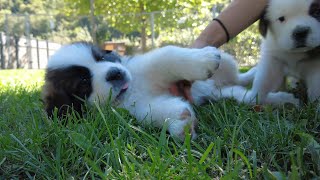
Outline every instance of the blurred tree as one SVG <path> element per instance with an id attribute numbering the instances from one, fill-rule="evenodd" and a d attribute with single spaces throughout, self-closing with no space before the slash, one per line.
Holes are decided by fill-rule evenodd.
<path id="1" fill-rule="evenodd" d="M 147 41 L 153 37 L 156 39 L 157 46 L 172 44 L 188 46 L 194 39 L 210 21 L 212 17 L 218 14 L 231 0 L 164 0 L 160 1 L 148 0 L 115 0 L 111 1 L 99 0 L 95 0 L 94 7 L 95 21 L 97 25 L 96 36 L 99 44 L 103 44 L 104 41 L 114 38 L 125 40 L 126 38 L 130 42 L 131 48 L 135 51 L 137 39 L 140 41 L 140 48 L 145 52 L 147 48 Z M 65 43 L 81 40 L 88 41 L 92 40 L 92 34 L 93 30 L 90 21 L 90 0 L 0 0 L 0 30 L 8 32 L 12 36 L 20 37 L 26 35 L 26 16 L 30 16 L 30 34 L 34 37 L 42 39 L 49 39 L 55 42 Z M 243 62 L 255 61 L 259 51 L 260 36 L 257 32 L 256 24 L 236 37 L 229 43 L 222 48 L 235 55 Z M 5 19 L 5 14 L 7 14 L 7 22 Z"/>
<path id="2" fill-rule="evenodd" d="M 160 31 L 172 30 L 172 28 L 179 28 L 182 26 L 189 26 L 198 20 L 194 16 L 201 16 L 201 9 L 204 8 L 211 9 L 214 4 L 227 2 L 227 0 L 188 0 L 184 1 L 174 0 L 164 0 L 160 1 L 148 0 L 126 0 L 128 1 L 118 0 L 109 1 L 101 0 L 95 0 L 95 15 L 97 16 L 101 15 L 105 17 L 110 26 L 123 33 L 139 32 L 140 35 L 141 47 L 144 52 L 147 49 L 146 44 L 147 38 L 150 33 L 150 29 L 148 30 L 150 26 L 150 20 L 151 16 L 150 13 L 157 12 L 163 17 L 154 20 L 158 27 L 156 33 L 160 34 Z M 90 3 L 86 0 L 65 0 L 71 8 L 69 8 L 69 13 L 75 13 L 81 15 L 89 15 L 90 11 Z M 187 20 L 181 23 L 177 21 L 184 16 L 188 16 Z M 169 11 L 169 14 L 162 13 L 159 11 Z"/>
<path id="3" fill-rule="evenodd" d="M 10 32 L 6 32 L 11 35 L 21 36 L 25 33 L 26 29 L 26 23 L 30 23 L 30 28 L 29 30 L 32 35 L 38 37 L 43 37 L 43 38 L 47 37 L 50 32 L 51 26 L 54 18 L 50 15 L 56 13 L 57 11 L 56 7 L 58 2 L 60 1 L 56 0 L 14 0 L 10 1 L 4 0 L 0 0 L 0 14 L 8 14 L 5 16 L 1 16 L 0 21 L 0 25 L 1 29 L 5 30 L 10 30 Z M 62 0 L 59 2 L 64 2 Z M 31 16 L 30 18 L 26 16 Z"/>
<path id="4" fill-rule="evenodd" d="M 30 24 L 29 29 L 30 35 L 39 39 L 50 39 L 57 42 L 61 42 L 65 43 L 76 40 L 91 40 L 88 27 L 84 22 L 89 18 L 85 17 L 80 17 L 76 19 L 72 15 L 68 14 L 70 7 L 63 5 L 65 4 L 64 0 L 0 0 L 0 30 L 5 32 L 11 36 L 16 36 L 20 37 L 26 35 L 27 28 L 26 23 Z"/>

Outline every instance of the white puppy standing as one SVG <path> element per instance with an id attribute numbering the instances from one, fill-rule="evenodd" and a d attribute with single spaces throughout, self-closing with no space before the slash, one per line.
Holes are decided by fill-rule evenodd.
<path id="1" fill-rule="evenodd" d="M 316 51 L 320 44 L 320 0 L 270 0 L 264 16 L 260 22 L 260 31 L 264 37 L 261 48 L 261 59 L 258 64 L 251 94 L 251 99 L 258 98 L 259 103 L 282 104 L 288 102 L 298 105 L 298 100 L 293 97 L 293 95 L 283 92 L 278 92 L 277 95 L 268 99 L 269 93 L 277 91 L 282 84 L 285 76 L 290 76 L 305 81 L 308 91 L 308 97 L 310 101 L 314 101 L 320 97 L 320 53 Z"/>

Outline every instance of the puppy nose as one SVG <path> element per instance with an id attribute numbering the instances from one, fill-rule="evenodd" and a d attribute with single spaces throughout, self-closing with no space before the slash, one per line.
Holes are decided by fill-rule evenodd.
<path id="1" fill-rule="evenodd" d="M 112 68 L 108 71 L 108 72 L 106 76 L 106 81 L 120 81 L 125 79 L 125 72 L 118 68 L 114 67 Z"/>
<path id="2" fill-rule="evenodd" d="M 310 27 L 307 27 L 299 26 L 294 29 L 296 30 L 294 30 L 292 35 L 294 39 L 298 41 L 305 40 L 310 31 Z"/>

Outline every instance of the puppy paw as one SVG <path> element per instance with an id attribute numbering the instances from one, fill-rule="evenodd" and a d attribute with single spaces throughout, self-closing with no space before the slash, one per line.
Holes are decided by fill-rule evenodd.
<path id="1" fill-rule="evenodd" d="M 205 67 L 203 68 L 207 70 L 207 78 L 210 78 L 215 72 L 219 67 L 221 59 L 222 56 L 221 51 L 214 47 L 204 47 L 206 48 L 202 48 L 200 53 L 201 53 L 200 60 L 201 64 L 202 62 L 204 66 Z"/>
<path id="2" fill-rule="evenodd" d="M 184 141 L 186 133 L 190 133 L 192 139 L 195 139 L 197 136 L 195 129 L 197 125 L 197 121 L 193 114 L 188 108 L 184 109 L 180 115 L 180 118 L 175 120 L 171 120 L 171 121 L 168 128 L 169 133 L 174 137 L 180 139 L 178 140 Z"/>
<path id="3" fill-rule="evenodd" d="M 295 107 L 299 107 L 300 105 L 300 100 L 293 95 L 293 94 L 285 92 L 278 92 L 276 93 L 269 93 L 268 98 L 272 101 L 271 104 L 279 105 L 290 104 L 294 105 Z"/>
<path id="4" fill-rule="evenodd" d="M 193 80 L 205 80 L 213 76 L 216 71 L 219 67 L 220 62 L 221 58 L 221 52 L 217 49 L 213 47 L 204 47 L 206 48 L 199 49 L 198 48 L 194 54 L 196 61 L 196 63 L 193 71 L 196 78 L 196 79 Z"/>
<path id="5" fill-rule="evenodd" d="M 285 95 L 284 99 L 285 103 L 289 103 L 295 106 L 296 107 L 300 107 L 300 99 L 296 98 L 293 94 L 288 94 L 286 95 Z"/>

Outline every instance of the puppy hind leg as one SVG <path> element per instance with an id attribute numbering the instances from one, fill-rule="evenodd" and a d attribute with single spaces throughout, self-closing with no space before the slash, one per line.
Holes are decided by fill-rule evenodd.
<path id="1" fill-rule="evenodd" d="M 238 85 L 244 86 L 248 86 L 249 84 L 253 82 L 256 72 L 257 67 L 256 69 L 256 67 L 252 67 L 251 69 L 244 73 L 239 73 L 238 76 Z"/>
<path id="2" fill-rule="evenodd" d="M 214 101 L 222 99 L 233 99 L 240 103 L 254 104 L 256 101 L 255 97 L 252 97 L 252 92 L 244 87 L 240 86 L 231 86 L 219 87 L 219 88 L 214 85 L 215 81 L 211 80 L 208 80 L 204 81 L 198 81 L 194 82 L 191 88 L 191 92 L 194 102 L 195 105 L 200 105 L 206 102 L 207 101 L 212 100 Z"/>
<path id="3" fill-rule="evenodd" d="M 190 104 L 177 97 L 165 96 L 161 96 L 155 98 L 148 101 L 140 102 L 136 102 L 134 107 L 130 107 L 130 111 L 142 124 L 148 124 L 152 126 L 162 128 L 167 122 L 168 126 L 168 130 L 171 135 L 180 139 L 183 140 L 185 136 L 185 128 L 188 127 L 190 131 L 192 138 L 196 138 L 196 134 L 195 129 L 197 122 L 197 118 L 196 120 L 195 114 Z"/>
<path id="4" fill-rule="evenodd" d="M 210 100 L 216 100 L 216 97 L 214 96 L 215 92 L 219 91 L 219 90 L 215 85 L 215 81 L 211 79 L 209 79 L 205 81 L 196 81 L 192 84 L 191 89 L 191 94 L 193 101 L 194 104 L 198 106 L 203 104 Z"/>
<path id="5" fill-rule="evenodd" d="M 229 98 L 233 99 L 240 103 L 253 104 L 257 103 L 256 102 L 256 97 L 252 95 L 252 91 L 245 88 L 246 87 L 238 86 L 231 86 L 227 87 L 221 88 L 220 92 L 217 94 L 215 95 L 222 99 Z"/>
<path id="6" fill-rule="evenodd" d="M 241 86 L 230 86 L 232 87 L 221 88 L 220 98 L 230 98 L 234 99 L 238 102 L 242 103 L 251 104 L 253 105 L 257 103 L 257 99 L 254 95 L 252 91 L 245 88 Z M 278 106 L 280 106 L 286 103 L 294 104 L 297 108 L 299 105 L 299 99 L 295 98 L 293 94 L 285 92 L 271 92 L 269 93 L 268 93 L 264 101 L 264 104 L 268 104 Z"/>

